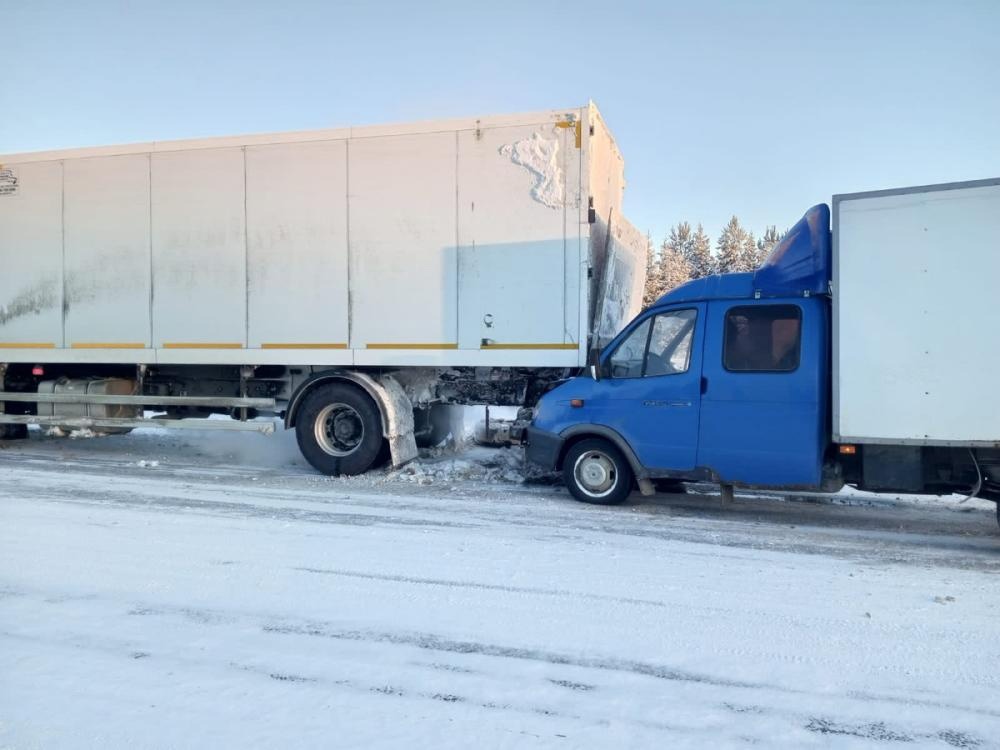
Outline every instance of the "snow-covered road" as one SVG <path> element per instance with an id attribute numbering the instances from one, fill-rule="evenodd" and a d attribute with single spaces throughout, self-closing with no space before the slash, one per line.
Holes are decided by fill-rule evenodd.
<path id="1" fill-rule="evenodd" d="M 463 463 L 345 481 L 313 475 L 296 456 L 289 436 L 176 437 L 147 431 L 99 440 L 34 439 L 0 448 L 0 748 L 305 747 L 876 747 L 1000 747 L 1000 542 L 989 503 L 798 501 L 744 497 L 728 508 L 709 495 L 661 495 L 612 509 L 579 505 L 561 487 L 513 484 L 504 454 L 479 475 Z"/>

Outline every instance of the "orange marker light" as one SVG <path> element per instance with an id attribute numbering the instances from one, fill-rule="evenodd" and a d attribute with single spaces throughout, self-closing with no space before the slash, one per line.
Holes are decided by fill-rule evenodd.
<path id="1" fill-rule="evenodd" d="M 840 454 L 845 455 L 855 455 L 857 451 L 857 447 L 854 445 L 840 445 L 839 450 Z"/>
<path id="2" fill-rule="evenodd" d="M 584 399 L 571 399 L 570 402 L 571 407 L 578 408 L 583 407 L 584 403 Z"/>

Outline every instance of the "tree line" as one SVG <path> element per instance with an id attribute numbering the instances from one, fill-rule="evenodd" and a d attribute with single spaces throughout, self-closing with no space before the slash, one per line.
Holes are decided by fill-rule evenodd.
<path id="1" fill-rule="evenodd" d="M 648 236 L 646 279 L 643 301 L 644 308 L 670 290 L 690 280 L 718 273 L 753 271 L 760 265 L 781 238 L 774 225 L 768 226 L 762 236 L 757 238 L 752 231 L 745 229 L 734 214 L 723 229 L 713 249 L 711 241 L 700 223 L 693 229 L 689 222 L 683 221 L 671 227 L 669 234 L 656 249 L 653 245 L 652 238 Z"/>

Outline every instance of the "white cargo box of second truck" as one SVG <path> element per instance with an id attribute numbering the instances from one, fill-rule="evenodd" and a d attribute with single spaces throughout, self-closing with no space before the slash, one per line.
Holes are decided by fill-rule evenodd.
<path id="1" fill-rule="evenodd" d="M 833 431 L 836 442 L 988 446 L 1000 445 L 1000 401 L 996 392 L 1000 369 L 998 280 L 1000 276 L 1000 179 L 833 196 Z"/>
<path id="2" fill-rule="evenodd" d="M 579 108 L 499 117 L 0 156 L 0 362 L 37 362 L 374 366 L 491 366 L 574 367 L 585 363 L 590 332 L 607 341 L 639 309 L 645 264 L 645 239 L 622 218 L 623 164 L 616 146 L 594 105 Z"/>

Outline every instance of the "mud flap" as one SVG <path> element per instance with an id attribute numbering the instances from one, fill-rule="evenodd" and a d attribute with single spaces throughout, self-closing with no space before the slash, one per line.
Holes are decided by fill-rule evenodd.
<path id="1" fill-rule="evenodd" d="M 414 423 L 412 403 L 399 382 L 391 376 L 386 375 L 379 378 L 376 386 L 380 392 L 383 412 L 385 436 L 389 443 L 392 467 L 397 468 L 415 459 L 418 455 L 414 432 Z"/>

